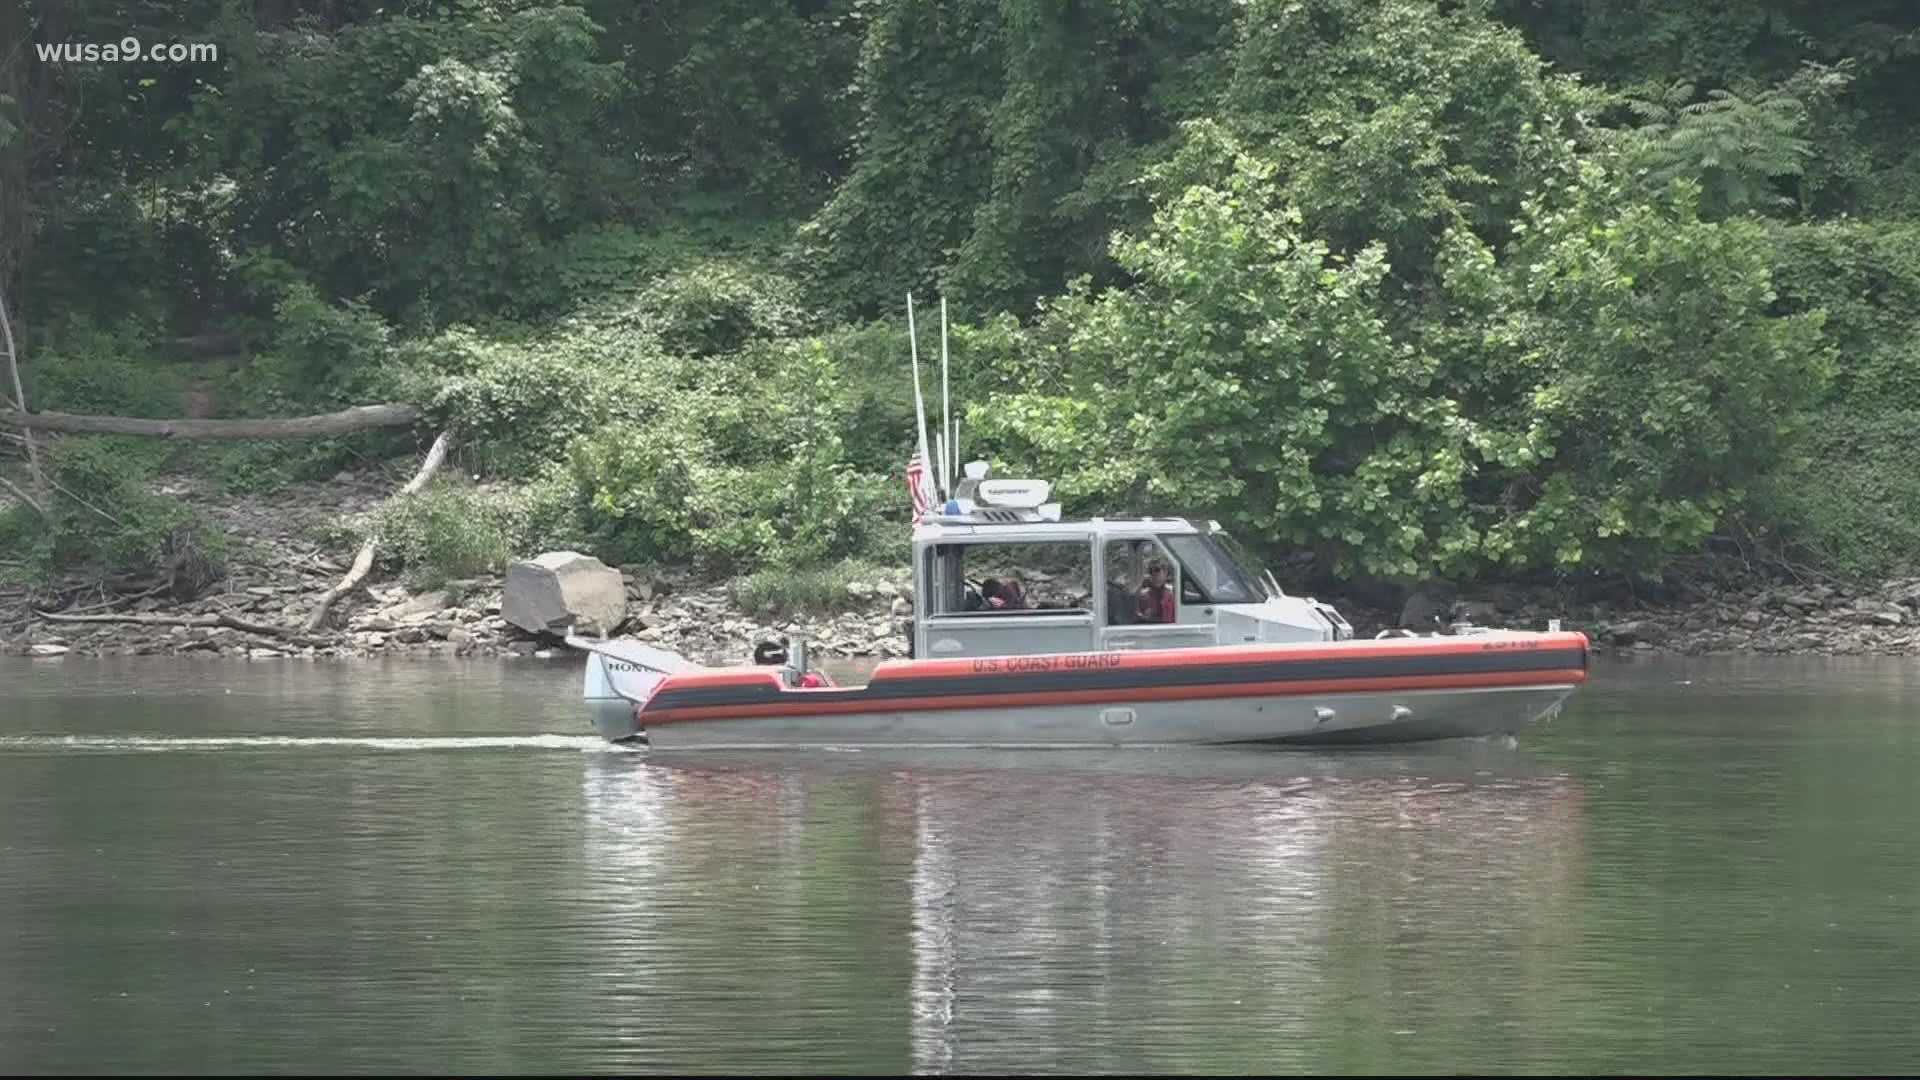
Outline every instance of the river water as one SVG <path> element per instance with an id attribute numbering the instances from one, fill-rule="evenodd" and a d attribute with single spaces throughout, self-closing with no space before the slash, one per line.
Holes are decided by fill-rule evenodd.
<path id="1" fill-rule="evenodd" d="M 575 664 L 495 661 L 309 663 L 73 658 L 0 665 L 0 1072 L 764 1071 L 811 1072 L 1910 1072 L 1920 1067 L 1920 664 L 1890 661 L 1647 661 L 1602 663 L 1558 720 L 1510 746 L 1477 742 L 1362 751 L 800 753 L 653 758 L 590 738 L 578 713 Z"/>

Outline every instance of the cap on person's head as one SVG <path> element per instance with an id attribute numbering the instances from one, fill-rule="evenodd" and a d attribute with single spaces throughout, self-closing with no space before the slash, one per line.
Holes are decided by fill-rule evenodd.
<path id="1" fill-rule="evenodd" d="M 784 639 L 771 634 L 759 636 L 754 647 L 754 659 L 756 664 L 772 664 L 784 662 L 789 654 Z"/>

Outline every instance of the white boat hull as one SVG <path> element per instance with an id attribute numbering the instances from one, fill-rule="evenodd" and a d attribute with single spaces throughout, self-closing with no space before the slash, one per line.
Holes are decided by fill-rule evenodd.
<path id="1" fill-rule="evenodd" d="M 1575 687 L 1568 684 L 1493 689 L 1412 691 L 1315 697 L 1281 696 L 1149 702 L 1135 704 L 962 709 L 946 711 L 752 717 L 650 726 L 644 731 L 648 746 L 660 750 L 742 749 L 788 747 L 1091 747 L 1274 743 L 1309 745 L 1361 744 L 1516 734 L 1555 712 Z M 615 731 L 633 732 L 631 705 L 623 718 L 616 717 Z"/>

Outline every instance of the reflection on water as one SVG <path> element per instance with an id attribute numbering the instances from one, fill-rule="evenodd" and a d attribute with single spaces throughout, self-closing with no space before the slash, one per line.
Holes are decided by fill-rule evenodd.
<path id="1" fill-rule="evenodd" d="M 630 753 L 581 736 L 570 665 L 165 665 L 0 666 L 0 1070 L 542 1072 L 1805 1072 L 1905 1070 L 1914 1059 L 1919 871 L 1912 666 L 1659 664 L 1602 669 L 1556 724 L 1515 746 L 1481 743 L 1322 753 L 1228 750 Z"/>
<path id="2" fill-rule="evenodd" d="M 907 917 L 898 942 L 906 1001 L 875 1000 L 910 1027 L 904 1066 L 918 1072 L 1018 1070 L 1035 1066 L 1080 1071 L 1315 1069 L 1315 1033 L 1351 1009 L 1400 1011 L 1406 1004 L 1348 964 L 1360 944 L 1414 934 L 1429 941 L 1404 972 L 1436 994 L 1459 994 L 1446 982 L 1505 964 L 1517 977 L 1479 1008 L 1523 1009 L 1553 988 L 1544 967 L 1528 971 L 1521 953 L 1565 946 L 1578 879 L 1580 787 L 1518 760 L 1493 773 L 1483 750 L 1456 755 L 1384 755 L 1348 760 L 1273 753 L 950 753 L 935 760 L 819 754 L 778 766 L 730 757 L 592 761 L 585 774 L 589 850 L 608 906 L 649 913 L 677 907 L 691 878 L 712 883 L 725 863 L 756 895 L 702 891 L 708 911 L 676 910 L 644 936 L 656 948 L 706 919 L 721 923 L 744 902 L 739 922 L 709 929 L 687 952 L 705 952 L 714 940 L 761 939 L 805 922 L 815 948 L 835 929 L 846 930 L 847 890 L 814 898 L 807 884 L 824 876 L 896 896 Z M 753 978 L 769 1005 L 796 997 L 820 1001 L 859 945 L 847 940 L 845 954 L 792 968 L 790 985 L 763 961 Z M 701 995 L 662 990 L 695 964 L 637 966 L 629 976 L 673 1001 Z M 794 832 L 794 822 L 816 823 L 813 837 Z M 642 1030 L 662 1017 L 632 1018 Z"/>

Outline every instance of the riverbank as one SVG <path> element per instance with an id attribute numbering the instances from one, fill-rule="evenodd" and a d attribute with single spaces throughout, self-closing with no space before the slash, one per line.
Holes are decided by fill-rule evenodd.
<path id="1" fill-rule="evenodd" d="M 272 495 L 226 500 L 223 505 L 185 480 L 170 491 L 202 502 L 238 542 L 224 579 L 199 598 L 181 604 L 148 583 L 128 583 L 123 591 L 75 581 L 51 590 L 0 589 L 0 653 L 26 656 L 208 654 L 264 660 L 422 654 L 533 656 L 565 646 L 510 625 L 501 616 L 502 575 L 490 574 L 454 580 L 437 589 L 411 589 L 401 582 L 375 579 L 338 602 L 325 630 L 301 633 L 307 615 L 346 570 L 345 555 L 321 542 L 332 523 L 375 506 L 388 491 L 377 479 L 344 474 L 330 481 L 296 486 Z M 1461 594 L 1477 623 L 1544 630 L 1551 618 L 1589 635 L 1599 647 L 1642 653 L 1868 655 L 1920 655 L 1920 578 L 1905 578 L 1867 587 L 1756 581 L 1672 601 L 1579 601 L 1564 591 L 1491 586 Z M 744 660 L 755 634 L 771 629 L 810 643 L 816 656 L 882 658 L 906 655 L 909 576 L 904 566 L 892 578 L 847 582 L 843 599 L 816 611 L 750 611 L 737 601 L 730 582 L 703 580 L 683 570 L 630 564 L 619 568 L 626 583 L 628 620 L 619 632 L 710 664 Z M 1369 606 L 1351 597 L 1325 594 L 1366 638 L 1403 622 L 1427 623 L 1420 598 L 1392 612 Z"/>

